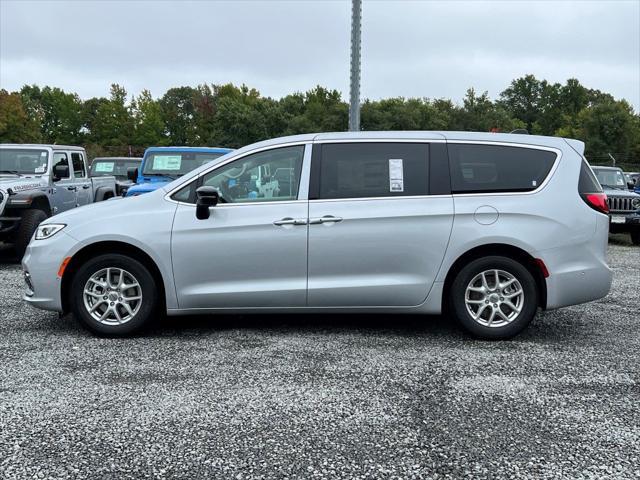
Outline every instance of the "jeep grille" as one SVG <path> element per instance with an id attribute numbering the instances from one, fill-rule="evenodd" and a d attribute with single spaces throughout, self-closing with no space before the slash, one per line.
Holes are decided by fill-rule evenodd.
<path id="1" fill-rule="evenodd" d="M 633 203 L 634 198 L 622 197 L 616 197 L 608 196 L 607 203 L 608 201 L 609 208 L 612 213 L 617 212 L 632 212 L 636 210 L 633 206 L 632 201 Z"/>

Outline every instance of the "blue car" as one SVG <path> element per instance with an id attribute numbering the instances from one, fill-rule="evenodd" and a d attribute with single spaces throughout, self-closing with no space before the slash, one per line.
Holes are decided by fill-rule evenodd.
<path id="1" fill-rule="evenodd" d="M 164 186 L 179 177 L 195 169 L 232 151 L 232 149 L 215 147 L 216 148 L 202 147 L 148 147 L 145 152 L 140 168 L 130 169 L 127 176 L 136 183 L 125 192 L 126 197 L 135 196 L 151 192 Z"/>

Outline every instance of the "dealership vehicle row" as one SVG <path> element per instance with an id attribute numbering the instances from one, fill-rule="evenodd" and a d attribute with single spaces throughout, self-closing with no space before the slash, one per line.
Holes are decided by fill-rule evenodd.
<path id="1" fill-rule="evenodd" d="M 63 145 L 21 145 L 1 144 L 0 149 L 0 241 L 13 243 L 19 256 L 22 256 L 38 225 L 50 216 L 81 206 L 115 197 L 116 193 L 116 181 L 114 176 L 94 177 L 89 175 L 86 152 L 83 148 Z"/>

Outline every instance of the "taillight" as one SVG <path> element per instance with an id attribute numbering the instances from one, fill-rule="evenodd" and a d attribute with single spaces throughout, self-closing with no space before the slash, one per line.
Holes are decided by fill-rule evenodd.
<path id="1" fill-rule="evenodd" d="M 581 196 L 587 205 L 588 205 L 595 210 L 602 213 L 607 214 L 609 213 L 609 207 L 607 201 L 607 197 L 605 193 L 600 192 L 598 193 L 591 193 L 581 194 Z"/>

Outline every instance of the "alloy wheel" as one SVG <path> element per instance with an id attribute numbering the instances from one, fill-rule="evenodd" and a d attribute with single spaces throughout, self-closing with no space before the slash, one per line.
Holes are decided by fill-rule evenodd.
<path id="1" fill-rule="evenodd" d="M 484 271 L 476 275 L 469 283 L 465 292 L 465 303 L 468 312 L 475 321 L 481 325 L 495 328 L 502 327 L 514 321 L 521 313 L 524 303 L 524 294 L 523 287 L 515 276 L 503 270 L 493 269 Z"/>
<path id="2" fill-rule="evenodd" d="M 84 306 L 93 319 L 105 325 L 121 325 L 131 320 L 139 310 L 142 303 L 142 289 L 137 279 L 129 272 L 120 268 L 104 268 L 91 275 L 84 287 L 83 294 Z"/>

